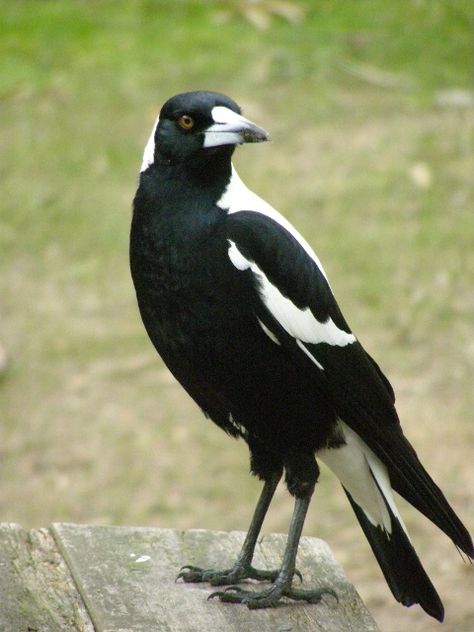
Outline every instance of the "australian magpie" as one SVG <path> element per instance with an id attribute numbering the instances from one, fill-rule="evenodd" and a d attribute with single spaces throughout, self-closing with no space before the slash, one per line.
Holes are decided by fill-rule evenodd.
<path id="1" fill-rule="evenodd" d="M 219 93 L 199 91 L 176 95 L 164 104 L 146 146 L 134 204 L 130 244 L 131 269 L 141 316 L 149 337 L 171 372 L 203 411 L 230 436 L 243 438 L 249 446 L 251 471 L 265 483 L 243 546 L 234 567 L 220 571 L 184 566 L 178 576 L 187 582 L 207 582 L 230 587 L 213 595 L 254 608 L 275 606 L 282 596 L 315 603 L 324 591 L 293 587 L 297 547 L 312 494 L 319 475 L 318 460 L 326 463 L 339 479 L 396 600 L 407 606 L 417 603 L 430 615 L 442 621 L 444 608 L 413 547 L 391 490 L 395 490 L 441 529 L 467 557 L 474 557 L 472 538 L 416 456 L 416 452 L 404 436 L 396 411 L 394 392 L 386 377 L 352 332 L 340 310 L 324 270 L 312 248 L 284 217 L 244 185 L 230 162 L 236 145 L 265 141 L 268 133 L 241 115 L 240 106 Z M 281 568 L 277 571 L 256 570 L 252 565 L 253 552 L 264 517 L 283 473 L 295 506 Z M 263 591 L 244 590 L 234 585 L 246 578 L 270 581 L 271 585 Z"/>

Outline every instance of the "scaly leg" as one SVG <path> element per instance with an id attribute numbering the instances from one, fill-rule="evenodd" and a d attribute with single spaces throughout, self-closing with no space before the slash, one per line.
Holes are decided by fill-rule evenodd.
<path id="1" fill-rule="evenodd" d="M 318 603 L 324 594 L 330 594 L 337 599 L 336 593 L 330 588 L 315 589 L 311 590 L 296 589 L 292 587 L 292 581 L 295 574 L 295 567 L 297 550 L 303 527 L 304 522 L 311 498 L 312 488 L 305 496 L 296 498 L 294 511 L 290 525 L 287 542 L 280 571 L 277 574 L 270 588 L 260 592 L 242 589 L 238 586 L 230 586 L 223 591 L 217 591 L 211 594 L 209 598 L 217 597 L 224 602 L 241 603 L 247 605 L 251 609 L 276 607 L 282 597 L 314 603 Z"/>
<path id="2" fill-rule="evenodd" d="M 274 581 L 278 575 L 278 571 L 258 570 L 251 565 L 257 540 L 266 514 L 281 476 L 281 471 L 272 475 L 265 483 L 257 504 L 253 517 L 242 548 L 235 564 L 231 569 L 222 570 L 204 569 L 190 565 L 183 566 L 176 578 L 182 579 L 186 582 L 208 582 L 212 585 L 223 585 L 234 584 L 248 578 L 260 580 Z"/>

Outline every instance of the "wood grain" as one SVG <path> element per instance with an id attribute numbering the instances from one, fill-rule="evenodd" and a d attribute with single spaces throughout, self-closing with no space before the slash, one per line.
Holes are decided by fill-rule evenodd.
<path id="1" fill-rule="evenodd" d="M 240 548 L 245 534 L 241 532 L 216 532 L 210 531 L 115 527 L 96 527 L 61 524 L 54 524 L 52 529 L 60 550 L 68 564 L 89 612 L 97 632 L 175 632 L 179 631 L 194 632 L 251 632 L 310 632 L 376 631 L 377 627 L 360 598 L 334 559 L 328 546 L 319 539 L 302 537 L 298 558 L 298 567 L 304 578 L 304 586 L 330 586 L 338 593 L 339 603 L 330 594 L 315 605 L 288 602 L 275 609 L 252 611 L 241 605 L 222 604 L 217 600 L 206 600 L 213 588 L 206 584 L 186 584 L 174 581 L 180 566 L 188 563 L 205 567 L 223 568 L 231 566 Z M 263 538 L 257 546 L 254 562 L 256 567 L 275 568 L 279 566 L 286 539 L 282 534 L 272 534 Z"/>

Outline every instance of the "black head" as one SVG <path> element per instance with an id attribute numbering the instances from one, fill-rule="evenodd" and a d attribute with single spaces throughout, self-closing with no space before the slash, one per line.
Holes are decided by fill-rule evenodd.
<path id="1" fill-rule="evenodd" d="M 224 151 L 232 150 L 238 144 L 249 142 L 260 142 L 268 139 L 268 135 L 264 130 L 242 116 L 240 107 L 231 99 L 221 94 L 213 92 L 198 91 L 179 94 L 171 98 L 164 104 L 145 149 L 141 171 L 145 170 L 155 163 L 157 156 L 172 162 L 184 162 L 202 154 L 219 151 L 219 148 L 228 148 Z"/>

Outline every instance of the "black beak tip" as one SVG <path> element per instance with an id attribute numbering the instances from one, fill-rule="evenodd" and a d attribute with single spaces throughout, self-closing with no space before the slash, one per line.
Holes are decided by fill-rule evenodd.
<path id="1" fill-rule="evenodd" d="M 251 128 L 249 129 L 243 129 L 242 134 L 243 142 L 248 143 L 257 143 L 264 142 L 270 140 L 270 136 L 266 131 L 261 128 L 257 128 L 253 129 Z"/>

